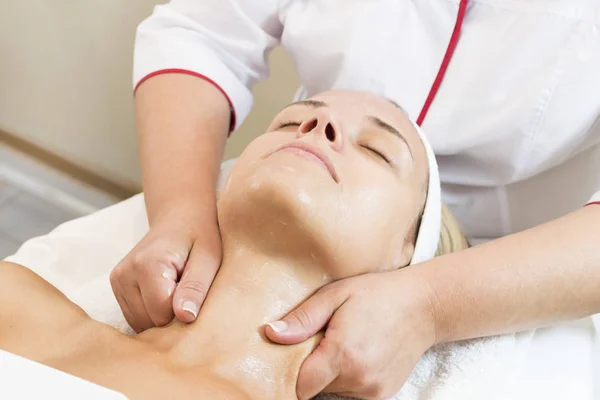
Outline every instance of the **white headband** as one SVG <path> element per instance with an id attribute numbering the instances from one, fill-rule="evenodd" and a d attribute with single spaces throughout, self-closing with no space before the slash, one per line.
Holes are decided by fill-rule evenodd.
<path id="1" fill-rule="evenodd" d="M 427 156 L 429 173 L 427 195 L 419 229 L 417 235 L 414 251 L 410 264 L 415 264 L 432 259 L 435 255 L 437 249 L 440 236 L 441 224 L 441 212 L 442 208 L 441 197 L 441 187 L 438 168 L 435 155 L 426 137 L 418 125 L 411 121 L 418 133 L 425 148 Z"/>

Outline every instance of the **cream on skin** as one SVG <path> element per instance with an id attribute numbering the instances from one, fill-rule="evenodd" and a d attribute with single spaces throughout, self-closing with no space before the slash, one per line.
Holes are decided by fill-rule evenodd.
<path id="1" fill-rule="evenodd" d="M 196 322 L 187 325 L 175 320 L 166 327 L 150 329 L 132 339 L 94 325 L 94 332 L 78 341 L 63 342 L 48 364 L 135 397 L 162 389 L 175 396 L 213 382 L 217 392 L 242 391 L 251 398 L 272 399 L 295 399 L 297 377 L 302 363 L 319 342 L 319 335 L 295 346 L 275 345 L 264 336 L 265 323 L 281 318 L 320 288 L 333 281 L 369 272 L 389 270 L 407 265 L 412 257 L 416 224 L 424 203 L 427 172 L 427 158 L 418 134 L 402 111 L 387 100 L 361 92 L 331 91 L 292 105 L 280 112 L 264 134 L 251 143 L 236 163 L 218 200 L 218 216 L 223 243 L 223 262 Z M 28 346 L 32 336 L 16 335 L 12 351 L 43 362 L 49 357 L 32 353 Z M 145 369 L 129 370 L 120 358 L 123 354 Z M 111 354 L 105 345 L 96 349 L 94 343 L 110 341 Z M 185 379 L 186 385 L 176 384 L 170 379 Z M 96 350 L 81 352 L 76 349 L 91 347 Z M 112 367 L 102 368 L 103 361 Z"/>

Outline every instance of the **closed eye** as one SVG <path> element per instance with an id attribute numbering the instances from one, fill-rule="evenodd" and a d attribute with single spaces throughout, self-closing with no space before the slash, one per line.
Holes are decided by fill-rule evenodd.
<path id="1" fill-rule="evenodd" d="M 363 145 L 361 145 L 361 146 L 380 158 L 384 161 L 389 164 L 391 164 L 390 161 L 384 154 L 377 150 L 371 147 Z"/>
<path id="2" fill-rule="evenodd" d="M 290 121 L 284 121 L 279 124 L 277 128 L 278 130 L 281 129 L 292 126 L 300 126 L 300 122 Z"/>

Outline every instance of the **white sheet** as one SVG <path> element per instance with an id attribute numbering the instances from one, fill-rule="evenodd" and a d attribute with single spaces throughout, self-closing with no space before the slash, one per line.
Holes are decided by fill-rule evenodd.
<path id="1" fill-rule="evenodd" d="M 600 318 L 596 316 L 547 328 L 510 335 L 439 346 L 425 355 L 396 399 L 528 399 L 555 399 L 600 400 L 600 350 L 598 333 Z M 110 271 L 144 234 L 148 228 L 142 195 L 138 195 L 126 201 L 86 217 L 63 224 L 48 235 L 33 239 L 24 244 L 9 260 L 27 266 L 53 284 L 96 319 L 109 323 L 122 331 L 131 333 L 112 294 L 108 278 Z"/>
<path id="2" fill-rule="evenodd" d="M 0 398 L 4 399 L 19 400 L 46 399 L 77 400 L 126 400 L 127 398 L 122 394 L 105 388 L 38 363 L 4 351 L 0 350 Z"/>

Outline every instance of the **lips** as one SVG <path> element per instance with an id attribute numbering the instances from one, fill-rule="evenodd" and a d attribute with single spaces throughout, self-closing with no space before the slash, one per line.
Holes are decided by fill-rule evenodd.
<path id="1" fill-rule="evenodd" d="M 290 151 L 294 152 L 299 155 L 311 159 L 326 169 L 337 184 L 338 181 L 338 177 L 335 169 L 332 162 L 329 158 L 322 150 L 315 146 L 310 145 L 306 143 L 298 142 L 290 142 L 280 147 L 274 152 L 285 151 Z"/>

